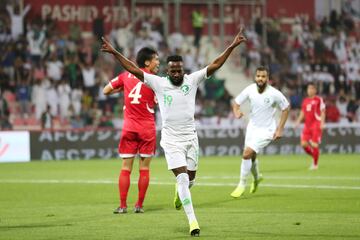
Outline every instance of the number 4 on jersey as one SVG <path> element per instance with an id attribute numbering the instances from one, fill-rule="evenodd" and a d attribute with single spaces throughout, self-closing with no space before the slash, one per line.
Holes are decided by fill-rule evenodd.
<path id="1" fill-rule="evenodd" d="M 131 90 L 128 96 L 130 98 L 132 98 L 131 104 L 140 104 L 140 103 L 139 99 L 143 96 L 140 93 L 142 85 L 142 82 L 138 82 L 136 86 Z"/>

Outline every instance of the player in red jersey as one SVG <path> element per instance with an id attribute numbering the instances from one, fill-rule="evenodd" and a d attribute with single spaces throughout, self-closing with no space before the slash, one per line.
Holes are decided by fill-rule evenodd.
<path id="1" fill-rule="evenodd" d="M 151 159 L 155 152 L 156 144 L 156 132 L 154 111 L 155 99 L 155 95 L 153 91 L 129 72 L 123 72 L 111 81 L 104 87 L 103 92 L 106 95 L 119 92 L 124 90 L 124 121 L 121 138 L 118 149 L 120 157 L 123 159 L 122 167 L 119 178 L 118 184 L 120 196 L 120 206 L 114 210 L 115 214 L 127 212 L 127 196 L 130 185 L 130 176 L 132 169 L 135 156 L 139 153 L 140 157 L 139 169 L 140 175 L 138 181 L 138 199 L 135 205 L 134 213 L 143 213 L 143 203 L 149 183 L 149 167 Z M 156 74 L 159 68 L 159 58 L 157 52 L 150 48 L 145 47 L 140 50 L 137 55 L 136 61 L 138 65 L 144 72 Z"/>
<path id="2" fill-rule="evenodd" d="M 314 83 L 309 83 L 307 87 L 307 91 L 308 97 L 303 100 L 300 114 L 295 124 L 296 128 L 304 118 L 304 128 L 301 135 L 301 145 L 306 153 L 313 157 L 313 163 L 310 168 L 310 170 L 315 170 L 318 168 L 319 150 L 319 145 L 321 141 L 322 133 L 322 129 L 324 128 L 325 118 L 325 106 L 324 102 L 322 98 L 316 95 L 317 89 Z"/>

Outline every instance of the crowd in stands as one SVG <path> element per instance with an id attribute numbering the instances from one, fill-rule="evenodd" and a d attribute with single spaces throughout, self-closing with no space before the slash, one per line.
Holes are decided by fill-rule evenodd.
<path id="1" fill-rule="evenodd" d="M 267 23 L 267 46 L 263 47 L 260 38 L 264 24 L 260 19 L 256 19 L 255 23 L 248 31 L 248 47 L 242 54 L 246 59 L 246 72 L 253 72 L 254 68 L 260 64 L 270 67 L 272 84 L 282 91 L 289 99 L 292 107 L 292 116 L 293 120 L 297 114 L 296 109 L 301 109 L 301 101 L 306 95 L 306 87 L 309 82 L 317 83 L 318 94 L 324 98 L 326 105 L 326 121 L 346 123 L 353 122 L 360 122 L 360 32 L 358 28 L 360 21 L 359 14 L 344 8 L 341 14 L 333 10 L 329 17 L 325 17 L 319 22 L 310 21 L 306 16 L 298 16 L 292 25 L 290 34 L 281 30 L 279 19 L 270 19 Z"/>
<path id="2" fill-rule="evenodd" d="M 107 127 L 121 127 L 123 114 L 123 98 L 121 93 L 107 97 L 102 94 L 102 88 L 123 70 L 110 55 L 100 53 L 100 42 L 98 35 L 84 33 L 78 25 L 74 24 L 69 25 L 69 32 L 65 34 L 56 31 L 56 23 L 50 19 L 36 19 L 24 25 L 24 19 L 32 6 L 26 6 L 21 10 L 18 5 L 0 5 L 0 80 L 1 92 L 0 105 L 1 129 L 33 129 Z M 300 16 L 292 25 L 291 34 L 284 33 L 277 19 L 271 19 L 265 22 L 258 18 L 247 29 L 248 42 L 246 48 L 242 53 L 242 58 L 245 59 L 244 70 L 251 76 L 258 65 L 270 66 L 272 83 L 289 97 L 293 111 L 293 117 L 297 114 L 296 109 L 300 108 L 302 99 L 306 94 L 306 83 L 316 81 L 320 95 L 324 96 L 327 106 L 327 122 L 360 122 L 360 33 L 355 27 L 355 20 L 345 11 L 340 15 L 333 11 L 329 19 L 325 18 L 318 24 Z M 133 59 L 140 48 L 150 46 L 158 51 L 161 62 L 161 73 L 165 68 L 164 61 L 169 54 L 182 54 L 184 61 L 184 67 L 187 73 L 198 70 L 210 61 L 201 46 L 189 43 L 180 31 L 175 31 L 165 39 L 161 18 L 139 18 L 135 27 L 128 21 L 121 21 L 115 24 L 113 29 L 108 35 L 111 42 L 125 55 Z M 215 75 L 199 88 L 196 104 L 196 118 L 199 124 L 234 124 L 231 112 L 231 101 L 233 97 L 225 87 L 223 79 L 218 79 Z M 261 37 L 263 25 L 267 24 L 267 45 L 263 46 Z"/>

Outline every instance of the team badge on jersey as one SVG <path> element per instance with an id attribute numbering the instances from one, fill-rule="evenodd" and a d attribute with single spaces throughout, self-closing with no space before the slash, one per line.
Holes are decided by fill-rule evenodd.
<path id="1" fill-rule="evenodd" d="M 190 90 L 190 86 L 186 84 L 182 86 L 181 85 L 181 89 L 185 96 L 186 95 L 188 94 Z"/>

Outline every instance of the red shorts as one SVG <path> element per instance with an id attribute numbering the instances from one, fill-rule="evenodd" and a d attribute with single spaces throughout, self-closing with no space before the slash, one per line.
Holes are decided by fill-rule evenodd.
<path id="1" fill-rule="evenodd" d="M 320 144 L 321 143 L 322 131 L 320 127 L 321 126 L 316 126 L 308 127 L 305 125 L 301 135 L 301 141 L 311 142 Z"/>
<path id="2" fill-rule="evenodd" d="M 140 132 L 136 132 L 123 130 L 122 133 L 118 149 L 120 157 L 124 158 L 129 157 L 133 157 L 139 153 L 141 157 L 150 157 L 155 154 L 156 144 L 156 130 L 152 128 L 150 129 L 145 129 Z"/>

